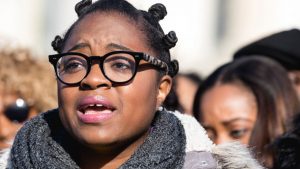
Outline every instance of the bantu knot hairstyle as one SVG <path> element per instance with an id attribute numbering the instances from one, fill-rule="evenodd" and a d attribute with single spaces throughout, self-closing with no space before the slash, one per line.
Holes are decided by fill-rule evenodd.
<path id="1" fill-rule="evenodd" d="M 167 15 L 167 11 L 164 5 L 159 3 L 153 5 L 149 8 L 148 12 L 155 21 L 157 24 L 150 22 L 159 32 L 163 34 L 161 41 L 162 47 L 163 45 L 164 50 L 167 50 L 167 55 L 171 56 L 170 55 L 168 51 L 175 46 L 178 40 L 178 39 L 175 32 L 174 31 L 170 31 L 168 34 L 164 35 L 164 32 L 158 23 L 161 20 Z M 172 77 L 173 77 L 178 73 L 179 69 L 179 65 L 177 60 L 172 60 L 174 61 L 169 61 L 168 66 L 169 66 L 169 70 L 168 74 Z"/>
<path id="2" fill-rule="evenodd" d="M 92 0 L 83 0 L 79 2 L 75 5 L 75 10 L 78 16 L 81 16 L 87 8 L 88 7 L 91 5 L 92 5 Z"/>
<path id="3" fill-rule="evenodd" d="M 166 7 L 162 4 L 158 3 L 153 5 L 149 8 L 148 12 L 141 10 L 136 9 L 132 4 L 125 0 L 98 0 L 94 2 L 94 4 L 92 0 L 81 0 L 75 5 L 75 10 L 78 16 L 78 18 L 67 31 L 63 37 L 56 36 L 54 41 L 52 42 L 52 46 L 54 50 L 60 53 L 64 50 L 65 44 L 72 35 L 72 31 L 81 20 L 85 18 L 85 16 L 97 11 L 102 12 L 113 11 L 118 12 L 124 16 L 128 17 L 135 23 L 139 30 L 142 30 L 145 34 L 147 43 L 156 53 L 158 57 L 168 65 L 169 70 L 168 74 L 173 77 L 175 76 L 179 69 L 177 60 L 171 60 L 170 52 L 169 50 L 176 45 L 177 39 L 175 32 L 171 31 L 166 36 L 159 23 L 167 14 Z"/>
<path id="4" fill-rule="evenodd" d="M 152 5 L 149 9 L 148 11 L 156 20 L 157 21 L 164 19 L 164 18 L 167 14 L 167 11 L 164 5 L 159 3 Z"/>
<path id="5" fill-rule="evenodd" d="M 177 60 L 172 60 L 169 65 L 169 70 L 168 74 L 172 77 L 173 77 L 178 73 L 179 69 L 179 64 Z"/>
<path id="6" fill-rule="evenodd" d="M 166 48 L 169 49 L 173 48 L 176 44 L 178 40 L 178 39 L 175 32 L 174 31 L 170 31 L 168 34 L 163 37 L 163 41 Z"/>
<path id="7" fill-rule="evenodd" d="M 59 36 L 57 35 L 54 40 L 53 40 L 51 44 L 54 50 L 58 52 L 59 53 L 61 53 L 62 48 L 63 44 L 63 39 Z"/>

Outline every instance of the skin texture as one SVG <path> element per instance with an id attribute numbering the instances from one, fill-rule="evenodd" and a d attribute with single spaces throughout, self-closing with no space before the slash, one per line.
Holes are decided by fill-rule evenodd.
<path id="1" fill-rule="evenodd" d="M 158 72 L 154 69 L 145 69 L 138 71 L 134 79 L 130 82 L 126 84 L 117 86 L 112 84 L 103 75 L 98 65 L 94 63 L 88 76 L 81 82 L 80 86 L 66 86 L 58 81 L 58 93 L 60 117 L 66 130 L 83 146 L 78 149 L 81 155 L 76 159 L 81 168 L 116 168 L 126 161 L 131 156 L 138 146 L 142 144 L 147 135 L 156 111 L 169 92 L 172 81 L 169 76 L 164 76 L 158 80 Z M 106 13 L 97 13 L 88 14 L 75 28 L 70 38 L 67 42 L 64 51 L 80 52 L 89 56 L 93 55 L 100 56 L 112 51 L 123 50 L 128 50 L 142 52 L 155 56 L 157 55 L 152 51 L 148 47 L 143 34 L 127 17 L 112 12 Z M 78 105 L 87 97 L 97 97 L 108 101 L 115 109 L 109 118 L 97 123 L 90 124 L 82 122 L 78 117 Z M 140 65 L 146 62 L 141 61 Z"/>
<path id="2" fill-rule="evenodd" d="M 193 114 L 192 109 L 193 105 L 193 101 L 198 87 L 198 84 L 197 84 L 191 80 L 186 77 L 182 76 L 177 76 L 176 79 L 176 92 L 178 96 L 178 99 L 182 107 L 184 112 L 183 113 L 191 115 Z"/>
<path id="3" fill-rule="evenodd" d="M 291 80 L 297 93 L 299 100 L 300 98 L 300 71 L 294 70 L 296 71 L 290 71 L 288 72 L 290 80 Z"/>
<path id="4" fill-rule="evenodd" d="M 2 90 L 0 88 L 0 150 L 6 148 L 10 147 L 10 146 L 15 135 L 18 130 L 21 126 L 21 124 L 14 122 L 10 121 L 6 116 L 4 113 L 5 108 L 11 104 L 17 99 L 16 95 L 6 93 Z"/>
<path id="5" fill-rule="evenodd" d="M 228 142 L 230 141 L 237 140 L 244 144 L 248 144 L 256 119 L 257 113 L 255 98 L 253 94 L 246 88 L 240 84 L 234 84 L 218 84 L 209 90 L 204 94 L 203 99 L 201 105 L 201 111 L 203 115 L 203 119 L 202 123 L 207 130 L 208 134 L 213 141 L 217 144 Z"/>

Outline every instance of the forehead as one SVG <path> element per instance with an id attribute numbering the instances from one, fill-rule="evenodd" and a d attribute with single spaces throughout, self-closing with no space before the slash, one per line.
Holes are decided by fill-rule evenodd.
<path id="1" fill-rule="evenodd" d="M 98 45 L 102 45 L 113 42 L 119 44 L 126 44 L 130 49 L 130 46 L 140 46 L 145 48 L 149 48 L 147 44 L 146 37 L 144 33 L 137 24 L 137 21 L 134 21 L 128 17 L 122 14 L 115 12 L 95 12 L 87 15 L 79 21 L 72 31 L 71 35 L 67 42 L 66 49 L 70 43 L 89 42 L 97 43 Z"/>
<path id="2" fill-rule="evenodd" d="M 121 24 L 125 24 L 124 23 L 132 26 L 136 26 L 136 23 L 139 21 L 133 19 L 129 16 L 123 13 L 116 11 L 110 10 L 112 11 L 97 11 L 89 13 L 84 16 L 79 21 L 78 25 L 84 24 L 82 25 L 91 24 L 102 24 L 105 22 L 109 22 L 110 20 L 115 21 L 116 21 Z"/>
<path id="3" fill-rule="evenodd" d="M 216 119 L 221 119 L 225 121 L 231 120 L 235 118 L 255 118 L 257 113 L 257 109 L 256 100 L 254 94 L 247 88 L 242 85 L 238 84 L 220 84 L 207 91 L 203 96 L 201 105 L 201 109 L 203 113 L 203 118 L 212 117 Z"/>
<path id="4" fill-rule="evenodd" d="M 5 91 L 2 86 L 1 88 L 0 86 L 0 112 L 2 112 L 3 108 L 7 105 L 11 104 L 12 103 L 17 99 L 17 95 L 12 93 L 12 92 Z"/>

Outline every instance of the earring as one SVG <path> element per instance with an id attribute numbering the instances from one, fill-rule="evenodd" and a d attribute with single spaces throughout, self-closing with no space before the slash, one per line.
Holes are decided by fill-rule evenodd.
<path id="1" fill-rule="evenodd" d="M 161 106 L 159 106 L 158 109 L 158 111 L 165 111 L 166 110 L 165 107 Z"/>

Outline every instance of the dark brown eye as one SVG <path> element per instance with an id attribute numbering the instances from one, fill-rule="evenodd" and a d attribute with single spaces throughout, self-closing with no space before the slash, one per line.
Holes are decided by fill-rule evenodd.
<path id="1" fill-rule="evenodd" d="M 125 59 L 118 59 L 114 60 L 108 63 L 108 62 L 105 63 L 110 64 L 110 68 L 115 71 L 122 72 L 130 71 L 128 72 L 132 73 L 134 64 Z"/>
<path id="2" fill-rule="evenodd" d="M 237 130 L 233 130 L 230 132 L 230 136 L 236 139 L 239 139 L 243 137 L 244 135 L 245 137 L 245 135 L 248 131 L 248 129 L 241 129 Z"/>
<path id="3" fill-rule="evenodd" d="M 58 69 L 60 73 L 75 73 L 82 70 L 85 70 L 87 66 L 86 60 L 81 57 L 77 56 L 68 55 L 63 57 L 58 61 Z"/>

